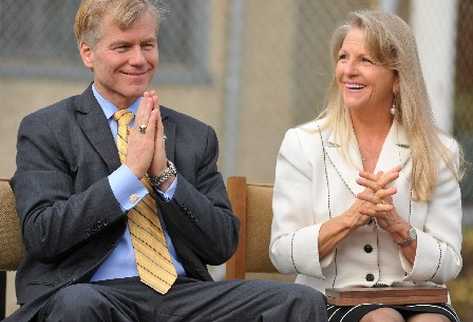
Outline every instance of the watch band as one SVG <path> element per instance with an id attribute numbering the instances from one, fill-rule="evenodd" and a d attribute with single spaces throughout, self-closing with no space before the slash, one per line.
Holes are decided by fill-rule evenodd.
<path id="1" fill-rule="evenodd" d="M 167 166 L 158 176 L 154 176 L 150 175 L 149 179 L 151 183 L 155 188 L 159 188 L 161 184 L 173 176 L 177 175 L 177 171 L 175 166 L 171 161 L 167 160 Z"/>
<path id="2" fill-rule="evenodd" d="M 409 245 L 414 241 L 417 239 L 417 233 L 415 228 L 411 226 L 408 231 L 408 238 L 398 242 L 396 242 L 398 246 L 403 247 L 405 247 Z"/>

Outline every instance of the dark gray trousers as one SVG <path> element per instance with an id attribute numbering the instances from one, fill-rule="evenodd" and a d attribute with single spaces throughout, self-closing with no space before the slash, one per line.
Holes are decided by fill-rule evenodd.
<path id="1" fill-rule="evenodd" d="M 257 280 L 253 281 L 236 281 L 206 282 L 180 277 L 166 295 L 161 295 L 142 283 L 136 278 L 128 278 L 91 283 L 75 284 L 62 289 L 55 294 L 40 311 L 36 321 L 45 322 L 144 322 L 218 322 L 228 321 L 243 322 L 247 321 L 294 322 L 302 321 L 319 322 L 327 321 L 325 299 L 322 294 L 311 288 L 300 285 Z"/>

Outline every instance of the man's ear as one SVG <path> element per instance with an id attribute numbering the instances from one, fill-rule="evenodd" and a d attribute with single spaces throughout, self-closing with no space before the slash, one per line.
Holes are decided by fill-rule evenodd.
<path id="1" fill-rule="evenodd" d="M 93 70 L 94 64 L 94 54 L 93 49 L 89 45 L 82 41 L 79 45 L 79 49 L 80 55 L 84 65 L 88 68 L 92 70 Z"/>

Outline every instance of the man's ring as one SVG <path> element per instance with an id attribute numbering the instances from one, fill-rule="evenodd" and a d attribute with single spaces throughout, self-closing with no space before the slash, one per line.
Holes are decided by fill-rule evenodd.
<path id="1" fill-rule="evenodd" d="M 146 133 L 147 125 L 143 124 L 138 127 L 138 128 L 141 134 L 145 134 Z"/>
<path id="2" fill-rule="evenodd" d="M 163 135 L 162 140 L 165 142 L 167 140 L 167 136 L 165 135 Z"/>

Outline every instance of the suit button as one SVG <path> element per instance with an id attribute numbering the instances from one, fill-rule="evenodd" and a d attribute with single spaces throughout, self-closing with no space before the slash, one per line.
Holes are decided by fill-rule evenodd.
<path id="1" fill-rule="evenodd" d="M 364 247 L 364 251 L 367 253 L 371 253 L 373 251 L 373 247 L 369 244 L 366 244 Z"/>
<path id="2" fill-rule="evenodd" d="M 370 273 L 366 275 L 366 279 L 369 283 L 370 282 L 374 281 L 374 275 Z"/>

